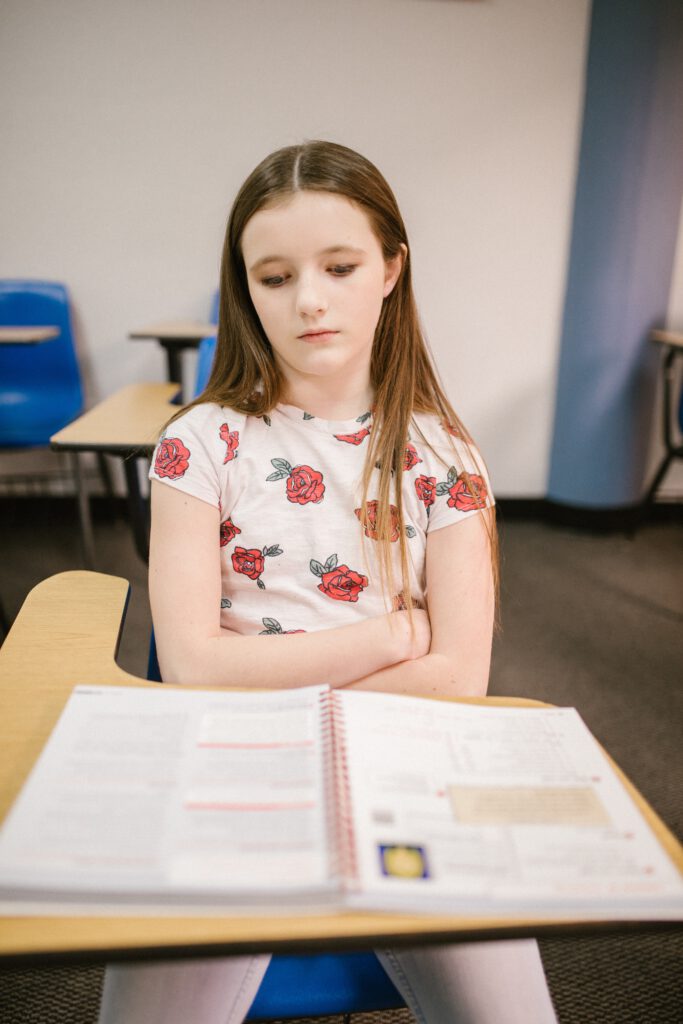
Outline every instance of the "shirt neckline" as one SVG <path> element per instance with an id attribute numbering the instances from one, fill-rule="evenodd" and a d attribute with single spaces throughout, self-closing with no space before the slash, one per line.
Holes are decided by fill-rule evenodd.
<path id="1" fill-rule="evenodd" d="M 308 428 L 332 435 L 341 433 L 354 434 L 361 430 L 369 428 L 372 420 L 372 412 L 368 411 L 355 418 L 340 420 L 329 420 L 316 417 L 302 409 L 298 407 L 282 403 L 275 408 L 287 419 L 303 424 Z"/>

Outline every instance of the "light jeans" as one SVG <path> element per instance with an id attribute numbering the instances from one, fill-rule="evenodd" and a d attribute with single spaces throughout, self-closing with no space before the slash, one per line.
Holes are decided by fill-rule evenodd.
<path id="1" fill-rule="evenodd" d="M 466 943 L 416 949 L 377 951 L 378 957 L 419 1024 L 556 1024 L 557 1020 L 548 990 L 537 944 L 533 939 Z M 107 968 L 98 1024 L 239 1024 L 246 1016 L 270 961 L 269 955 L 252 956 L 146 964 L 112 965 Z"/>

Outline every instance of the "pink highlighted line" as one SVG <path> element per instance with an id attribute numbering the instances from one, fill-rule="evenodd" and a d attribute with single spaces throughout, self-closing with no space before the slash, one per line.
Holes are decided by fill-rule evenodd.
<path id="1" fill-rule="evenodd" d="M 265 811 L 314 809 L 316 805 L 315 801 L 283 803 L 269 803 L 257 804 L 213 802 L 192 801 L 184 804 L 185 808 L 189 810 L 216 810 L 239 811 Z"/>

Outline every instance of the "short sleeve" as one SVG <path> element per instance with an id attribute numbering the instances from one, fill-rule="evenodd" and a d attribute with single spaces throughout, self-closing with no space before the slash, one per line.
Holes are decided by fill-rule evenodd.
<path id="1" fill-rule="evenodd" d="M 481 455 L 475 445 L 464 440 L 445 428 L 434 418 L 420 417 L 416 424 L 418 431 L 415 443 L 422 461 L 414 482 L 417 497 L 425 506 L 428 517 L 427 528 L 428 532 L 446 527 L 471 516 L 495 504 L 488 473 Z"/>
<path id="2" fill-rule="evenodd" d="M 220 504 L 221 489 L 220 474 L 226 451 L 226 441 L 222 436 L 222 419 L 220 407 L 210 404 L 202 404 L 193 408 L 169 424 L 154 450 L 149 474 L 149 478 L 196 497 L 216 507 Z"/>

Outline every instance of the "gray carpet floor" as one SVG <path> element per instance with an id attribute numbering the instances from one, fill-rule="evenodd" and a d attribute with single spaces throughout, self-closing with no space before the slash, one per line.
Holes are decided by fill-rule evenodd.
<path id="1" fill-rule="evenodd" d="M 648 523 L 631 533 L 600 534 L 504 517 L 501 525 L 502 559 L 501 629 L 495 641 L 490 693 L 524 696 L 577 707 L 589 726 L 673 831 L 683 836 L 681 729 L 683 714 L 683 522 Z M 544 939 L 540 946 L 560 1024 L 680 1024 L 683 1020 L 683 928 Z M 7 613 L 14 616 L 30 587 L 49 574 L 81 566 L 76 524 L 70 515 L 46 515 L 39 505 L 16 502 L 9 509 L 10 522 L 0 533 L 1 596 Z M 0 974 L 0 1024 L 91 1024 L 96 1018 L 102 969 L 88 966 L 7 970 Z M 133 590 L 118 660 L 127 670 L 144 676 L 150 624 L 143 566 L 135 554 L 125 522 L 102 519 L 95 524 L 99 569 L 129 578 Z M 409 1012 L 356 1015 L 353 1024 L 411 1024 Z"/>

